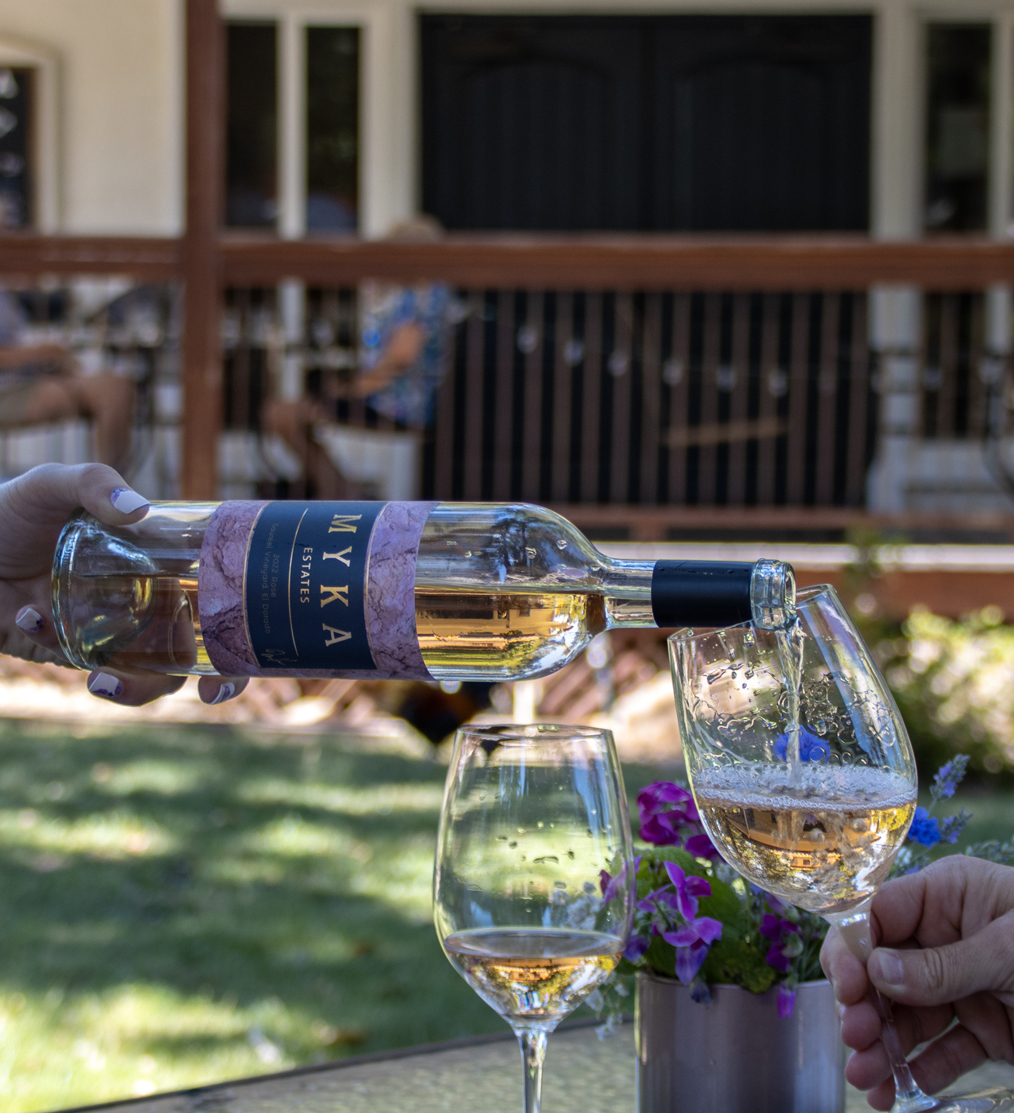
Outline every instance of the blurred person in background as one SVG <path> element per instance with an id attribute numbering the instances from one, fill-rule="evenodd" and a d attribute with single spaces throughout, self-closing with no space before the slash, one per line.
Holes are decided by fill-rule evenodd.
<path id="1" fill-rule="evenodd" d="M 109 372 L 84 373 L 72 352 L 61 344 L 51 343 L 30 345 L 21 343 L 26 321 L 17 299 L 7 291 L 0 289 L 0 431 L 81 418 L 93 422 L 97 459 L 113 467 L 124 467 L 130 452 L 136 388 L 131 380 Z"/>
<path id="2" fill-rule="evenodd" d="M 303 462 L 312 493 L 318 498 L 367 497 L 406 499 L 417 497 L 420 436 L 433 420 L 436 396 L 446 370 L 449 332 L 456 322 L 456 302 L 445 284 L 421 283 L 410 286 L 367 280 L 358 287 L 358 346 L 356 370 L 350 379 L 326 378 L 318 391 L 295 402 L 269 401 L 264 410 L 264 429 L 281 435 Z M 439 222 L 424 216 L 397 224 L 386 237 L 388 241 L 407 243 L 434 242 L 442 234 Z M 366 427 L 353 427 L 339 419 L 342 403 L 361 399 L 365 404 Z"/>

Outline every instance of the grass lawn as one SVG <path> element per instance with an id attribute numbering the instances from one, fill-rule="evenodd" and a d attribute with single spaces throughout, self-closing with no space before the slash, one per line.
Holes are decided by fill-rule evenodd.
<path id="1" fill-rule="evenodd" d="M 198 1084 L 353 1054 L 502 1029 L 503 1024 L 454 973 L 439 949 L 429 916 L 432 855 L 445 768 L 436 762 L 373 752 L 337 737 L 262 735 L 231 728 L 167 727 L 81 729 L 0 721 L 0 1088 L 6 1113 L 48 1110 Z M 626 774 L 632 792 L 659 773 L 634 766 Z"/>

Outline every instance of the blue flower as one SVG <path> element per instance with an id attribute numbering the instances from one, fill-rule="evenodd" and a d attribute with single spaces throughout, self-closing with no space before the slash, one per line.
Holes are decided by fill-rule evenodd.
<path id="1" fill-rule="evenodd" d="M 829 743 L 823 739 L 801 726 L 799 730 L 799 740 L 800 756 L 802 761 L 826 761 L 830 753 Z M 788 734 L 781 734 L 775 740 L 773 750 L 774 757 L 780 760 L 787 760 Z"/>
<path id="2" fill-rule="evenodd" d="M 908 834 L 908 839 L 925 847 L 932 847 L 941 841 L 941 833 L 939 821 L 928 813 L 924 807 L 918 806 Z"/>
<path id="3" fill-rule="evenodd" d="M 954 845 L 973 816 L 962 808 L 957 815 L 948 816 L 940 825 L 940 841 Z"/>

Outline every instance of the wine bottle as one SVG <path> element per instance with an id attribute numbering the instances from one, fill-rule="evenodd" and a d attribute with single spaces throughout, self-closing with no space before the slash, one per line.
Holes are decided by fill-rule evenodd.
<path id="1" fill-rule="evenodd" d="M 53 574 L 53 614 L 66 658 L 79 667 L 227 675 L 488 680 L 503 681 L 541 677 L 570 662 L 600 631 L 620 627 L 718 626 L 752 620 L 762 628 L 782 628 L 794 619 L 793 569 L 779 562 L 629 561 L 605 557 L 568 521 L 541 506 L 496 503 L 232 501 L 217 503 L 154 502 L 146 517 L 134 525 L 110 528 L 82 510 L 69 521 L 57 544 Z"/>

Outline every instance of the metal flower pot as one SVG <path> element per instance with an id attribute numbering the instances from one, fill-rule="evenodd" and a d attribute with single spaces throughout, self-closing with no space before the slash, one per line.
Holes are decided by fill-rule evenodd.
<path id="1" fill-rule="evenodd" d="M 711 1004 L 692 1001 L 689 989 L 671 979 L 640 972 L 637 976 L 636 1022 L 638 1113 L 843 1113 L 845 1048 L 840 1039 L 839 1018 L 832 988 L 826 980 L 799 985 L 792 1018 L 780 1019 L 777 1010 L 777 988 L 759 996 L 732 985 L 713 986 Z"/>

